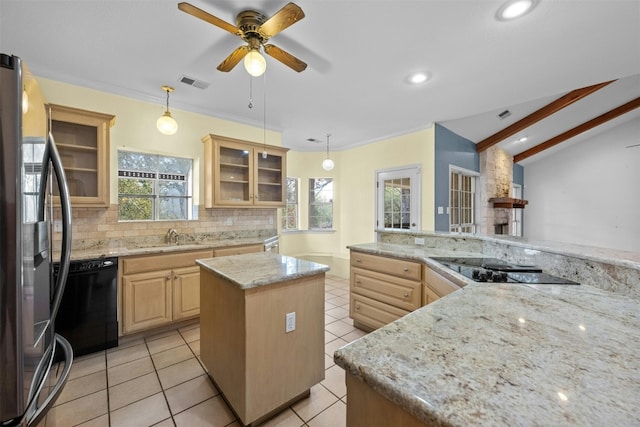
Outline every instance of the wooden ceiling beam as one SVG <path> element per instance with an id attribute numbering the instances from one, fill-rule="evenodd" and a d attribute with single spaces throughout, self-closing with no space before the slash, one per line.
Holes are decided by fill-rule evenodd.
<path id="1" fill-rule="evenodd" d="M 540 144 L 514 156 L 514 163 L 516 163 L 541 152 L 547 149 L 563 142 L 580 134 L 605 123 L 635 109 L 640 107 L 640 96 L 631 101 L 577 126 Z"/>
<path id="2" fill-rule="evenodd" d="M 572 104 L 585 97 L 615 81 L 613 80 L 574 90 L 550 103 L 511 125 L 481 141 L 476 146 L 476 152 L 482 152 L 515 134 Z"/>

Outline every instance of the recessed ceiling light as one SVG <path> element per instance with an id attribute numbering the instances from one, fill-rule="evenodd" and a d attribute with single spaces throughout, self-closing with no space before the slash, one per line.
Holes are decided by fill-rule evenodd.
<path id="1" fill-rule="evenodd" d="M 418 72 L 411 74 L 407 79 L 408 82 L 412 84 L 419 84 L 424 82 L 428 80 L 430 76 L 427 72 Z"/>
<path id="2" fill-rule="evenodd" d="M 497 15 L 498 20 L 511 20 L 522 16 L 532 10 L 538 0 L 511 0 L 506 3 L 498 10 Z"/>

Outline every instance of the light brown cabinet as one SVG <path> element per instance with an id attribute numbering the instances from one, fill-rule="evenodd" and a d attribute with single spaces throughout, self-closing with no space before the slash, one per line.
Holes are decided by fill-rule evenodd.
<path id="1" fill-rule="evenodd" d="M 205 146 L 204 164 L 205 176 L 205 207 L 281 207 L 285 206 L 286 188 L 286 154 L 288 150 L 284 148 L 248 142 L 211 134 L 206 136 L 202 139 Z"/>
<path id="2" fill-rule="evenodd" d="M 108 207 L 110 202 L 109 189 L 109 164 L 110 128 L 114 122 L 116 116 L 52 104 L 49 104 L 51 119 L 51 130 L 61 157 L 68 183 L 72 205 L 78 207 Z"/>
<path id="3" fill-rule="evenodd" d="M 423 305 L 428 304 L 455 291 L 456 290 L 461 288 L 453 282 L 430 268 L 425 266 L 424 269 L 424 280 Z"/>
<path id="4" fill-rule="evenodd" d="M 122 334 L 128 334 L 198 316 L 200 312 L 200 269 L 195 263 L 196 259 L 212 258 L 212 250 L 204 250 L 169 254 L 129 257 L 120 259 L 121 282 L 121 316 Z"/>
<path id="5" fill-rule="evenodd" d="M 250 253 L 263 252 L 264 250 L 264 244 L 254 244 L 256 245 L 235 246 L 231 247 L 219 248 L 213 250 L 213 256 L 216 257 L 238 255 Z"/>
<path id="6" fill-rule="evenodd" d="M 399 318 L 420 307 L 422 303 L 422 265 L 418 262 L 410 261 L 351 251 L 350 288 L 350 316 L 354 321 L 354 325 L 365 330 L 376 329 Z"/>

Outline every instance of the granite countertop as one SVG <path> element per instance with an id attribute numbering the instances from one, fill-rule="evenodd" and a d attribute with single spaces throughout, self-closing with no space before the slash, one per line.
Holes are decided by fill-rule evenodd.
<path id="1" fill-rule="evenodd" d="M 439 426 L 487 425 L 496 426 L 529 425 L 610 425 L 623 426 L 640 425 L 640 304 L 632 299 L 588 286 L 568 286 L 470 283 L 465 287 L 394 322 L 336 351 L 333 359 L 337 364 L 422 421 Z"/>
<path id="2" fill-rule="evenodd" d="M 329 266 L 288 256 L 267 252 L 261 252 L 225 257 L 196 260 L 197 264 L 217 275 L 235 284 L 242 289 L 248 289 L 317 274 L 329 271 Z"/>
<path id="3" fill-rule="evenodd" d="M 257 244 L 261 244 L 270 239 L 260 238 L 235 238 L 231 239 L 225 239 L 205 241 L 194 243 L 168 244 L 141 244 L 140 246 L 119 244 L 94 247 L 83 249 L 72 249 L 71 254 L 71 259 L 75 260 L 96 259 L 108 257 L 117 257 L 143 255 L 188 251 L 213 249 L 225 247 L 239 246 Z M 54 255 L 54 259 L 59 259 L 59 254 L 57 251 Z"/>

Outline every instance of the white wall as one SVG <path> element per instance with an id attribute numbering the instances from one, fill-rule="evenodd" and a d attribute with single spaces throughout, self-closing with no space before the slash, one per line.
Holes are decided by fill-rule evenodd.
<path id="1" fill-rule="evenodd" d="M 525 181 L 524 198 L 530 201 L 524 212 L 524 232 L 528 238 L 538 240 L 549 240 L 640 252 L 640 147 L 624 148 L 629 145 L 640 143 L 640 118 L 635 118 L 613 128 L 528 165 L 524 169 Z"/>

